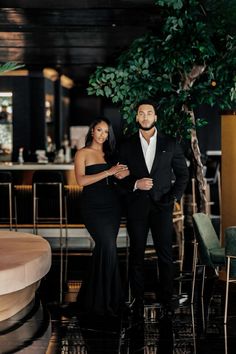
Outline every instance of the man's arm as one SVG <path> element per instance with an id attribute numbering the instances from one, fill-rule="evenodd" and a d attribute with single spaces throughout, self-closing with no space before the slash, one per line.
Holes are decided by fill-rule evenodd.
<path id="1" fill-rule="evenodd" d="M 129 161 L 127 152 L 129 148 L 128 147 L 126 143 L 124 142 L 120 147 L 119 152 L 119 156 L 118 160 L 120 164 L 124 164 L 127 165 L 129 173 L 125 173 L 120 175 L 121 178 L 119 178 L 119 175 L 116 176 L 119 184 L 126 192 L 133 192 L 136 181 L 136 180 L 132 175 L 130 172 L 129 167 Z M 126 161 L 125 163 L 122 161 Z"/>
<path id="2" fill-rule="evenodd" d="M 175 198 L 178 202 L 180 200 L 184 192 L 188 182 L 189 178 L 189 173 L 184 154 L 182 149 L 179 143 L 177 141 L 176 143 L 172 164 L 173 171 L 176 179 L 174 184 L 172 188 L 171 195 L 172 193 L 174 200 Z"/>

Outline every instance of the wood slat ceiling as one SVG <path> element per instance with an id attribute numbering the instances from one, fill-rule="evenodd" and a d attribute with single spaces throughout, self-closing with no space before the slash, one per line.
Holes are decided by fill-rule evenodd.
<path id="1" fill-rule="evenodd" d="M 75 1 L 70 0 L 64 1 L 25 1 L 2 1 L 1 5 L 6 6 L 0 9 L 0 62 L 15 61 L 25 64 L 28 69 L 36 70 L 46 67 L 60 68 L 62 72 L 70 77 L 78 84 L 86 84 L 90 73 L 99 65 L 113 64 L 116 58 L 123 50 L 127 48 L 134 39 L 142 35 L 155 26 L 160 21 L 158 9 L 151 0 L 141 1 L 107 1 L 103 0 Z"/>

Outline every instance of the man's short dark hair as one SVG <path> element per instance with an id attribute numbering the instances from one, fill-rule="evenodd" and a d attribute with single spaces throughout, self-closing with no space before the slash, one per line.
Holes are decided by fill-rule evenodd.
<path id="1" fill-rule="evenodd" d="M 138 101 L 135 108 L 136 108 L 136 111 L 138 111 L 139 106 L 144 105 L 149 105 L 153 106 L 155 113 L 157 114 L 158 109 L 158 105 L 157 105 L 156 101 L 155 101 L 152 99 L 143 99 L 139 101 Z"/>

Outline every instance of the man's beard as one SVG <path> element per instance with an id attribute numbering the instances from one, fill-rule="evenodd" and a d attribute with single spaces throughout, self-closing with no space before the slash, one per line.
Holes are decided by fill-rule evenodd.
<path id="1" fill-rule="evenodd" d="M 148 131 L 152 129 L 154 126 L 155 128 L 156 122 L 155 121 L 150 125 L 152 126 L 147 127 L 143 127 L 138 121 L 137 124 L 139 128 L 140 129 L 144 131 Z"/>

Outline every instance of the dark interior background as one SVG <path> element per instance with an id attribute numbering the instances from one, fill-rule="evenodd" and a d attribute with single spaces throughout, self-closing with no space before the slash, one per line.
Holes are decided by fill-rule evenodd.
<path id="1" fill-rule="evenodd" d="M 0 63 L 11 61 L 16 61 L 25 65 L 25 69 L 29 70 L 29 78 L 13 79 L 14 92 L 19 87 L 19 91 L 15 100 L 14 116 L 16 120 L 17 130 L 14 140 L 17 150 L 21 143 L 17 141 L 20 129 L 25 137 L 25 141 L 33 150 L 36 145 L 40 149 L 40 134 L 45 135 L 45 128 L 41 121 L 44 108 L 39 102 L 40 95 L 44 95 L 45 86 L 40 75 L 44 67 L 54 68 L 61 74 L 65 74 L 73 80 L 74 86 L 67 94 L 70 98 L 70 106 L 65 120 L 55 128 L 55 135 L 58 139 L 57 143 L 59 147 L 64 133 L 72 125 L 89 125 L 94 118 L 100 115 L 105 115 L 112 121 L 117 137 L 121 135 L 122 119 L 119 112 L 119 107 L 114 106 L 111 102 L 100 98 L 88 96 L 86 90 L 88 83 L 89 76 L 95 69 L 97 65 L 114 65 L 117 58 L 121 52 L 128 48 L 133 40 L 149 31 L 158 32 L 158 25 L 161 21 L 160 12 L 153 0 L 59 0 L 55 1 L 45 0 L 14 0 L 1 0 L 0 17 Z M 208 126 L 198 131 L 200 146 L 203 151 L 220 149 L 220 115 L 216 108 L 200 107 L 196 114 L 209 121 Z M 1 90 L 9 87 L 10 81 L 1 76 L 0 81 Z M 33 132 L 35 128 L 38 134 L 27 135 L 27 131 Z"/>

